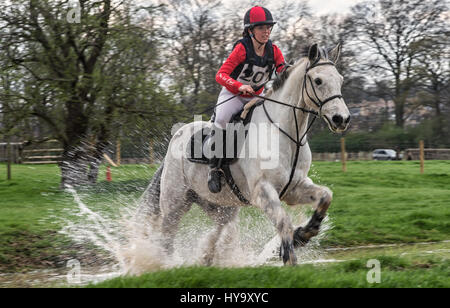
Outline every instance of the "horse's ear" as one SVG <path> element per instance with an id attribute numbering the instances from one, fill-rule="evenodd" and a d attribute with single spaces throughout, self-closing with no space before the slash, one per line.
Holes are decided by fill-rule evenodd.
<path id="1" fill-rule="evenodd" d="M 308 56 L 310 62 L 314 62 L 319 56 L 319 51 L 318 44 L 316 43 L 312 45 L 311 45 L 309 49 Z"/>
<path id="2" fill-rule="evenodd" d="M 329 58 L 333 63 L 337 63 L 338 60 L 341 52 L 341 43 L 338 43 L 336 47 L 335 47 L 330 51 L 329 52 Z"/>

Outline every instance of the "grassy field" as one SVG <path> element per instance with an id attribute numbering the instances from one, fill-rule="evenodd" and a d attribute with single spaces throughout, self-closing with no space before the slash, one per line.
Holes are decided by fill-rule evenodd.
<path id="1" fill-rule="evenodd" d="M 348 162 L 348 173 L 342 173 L 340 164 L 333 162 L 315 162 L 311 171 L 311 177 L 317 183 L 328 186 L 334 191 L 334 199 L 329 211 L 329 216 L 333 226 L 321 244 L 322 248 L 351 247 L 362 245 L 430 242 L 450 240 L 450 161 L 426 161 L 425 174 L 419 174 L 419 163 L 414 161 L 388 162 Z M 439 255 L 413 254 L 406 258 L 401 251 L 390 252 L 370 251 L 361 255 L 352 252 L 343 257 L 347 262 L 319 266 L 303 265 L 293 269 L 273 267 L 225 269 L 213 268 L 181 268 L 147 274 L 140 277 L 121 278 L 100 284 L 100 286 L 143 286 L 194 287 L 209 286 L 245 287 L 354 286 L 448 286 L 448 245 L 443 243 L 439 250 L 447 252 Z M 62 227 L 61 222 L 68 209 L 76 207 L 71 195 L 59 190 L 59 169 L 55 166 L 35 166 L 13 165 L 13 181 L 5 181 L 6 167 L 0 164 L 0 272 L 7 273 L 61 267 L 70 259 L 77 256 L 76 246 L 67 238 L 58 232 Z M 103 208 L 109 205 L 113 199 L 127 196 L 131 200 L 139 197 L 157 166 L 123 166 L 113 170 L 113 183 L 104 182 L 105 170 L 101 170 L 99 184 L 84 191 L 95 206 Z M 383 269 L 383 284 L 368 285 L 365 276 L 367 272 L 366 261 L 373 258 L 381 259 Z M 243 210 L 241 215 L 260 217 L 258 210 L 249 208 Z M 187 216 L 198 214 L 196 208 Z"/>
<path id="2" fill-rule="evenodd" d="M 63 219 L 69 210 L 76 208 L 73 196 L 59 189 L 60 180 L 59 169 L 56 165 L 41 165 L 37 166 L 13 165 L 13 181 L 6 181 L 6 168 L 5 164 L 0 164 L 0 272 L 9 272 L 28 271 L 34 269 L 44 269 L 65 266 L 66 261 L 72 258 L 77 258 L 77 247 L 66 237 L 57 232 L 61 230 Z M 99 185 L 85 189 L 85 193 L 95 200 L 95 207 L 107 207 L 114 198 L 119 195 L 125 195 L 138 198 L 148 183 L 157 166 L 123 166 L 118 170 L 113 170 L 113 182 L 104 182 L 106 169 L 102 168 L 99 177 Z"/>
<path id="3" fill-rule="evenodd" d="M 319 182 L 330 187 L 334 193 L 334 199 L 329 212 L 334 224 L 334 229 L 330 231 L 328 238 L 323 244 L 329 246 L 342 246 L 359 245 L 369 243 L 388 243 L 434 241 L 450 239 L 450 161 L 427 162 L 425 174 L 421 175 L 419 171 L 419 162 L 410 161 L 390 162 L 371 162 L 350 162 L 346 173 L 341 173 L 339 164 L 326 162 L 316 163 L 313 169 L 317 175 Z"/>

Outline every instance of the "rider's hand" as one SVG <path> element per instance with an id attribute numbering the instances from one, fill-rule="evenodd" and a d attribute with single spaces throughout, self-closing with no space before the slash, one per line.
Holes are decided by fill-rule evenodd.
<path id="1" fill-rule="evenodd" d="M 249 85 L 243 85 L 238 89 L 239 91 L 240 92 L 245 95 L 254 94 L 255 92 L 253 88 Z"/>

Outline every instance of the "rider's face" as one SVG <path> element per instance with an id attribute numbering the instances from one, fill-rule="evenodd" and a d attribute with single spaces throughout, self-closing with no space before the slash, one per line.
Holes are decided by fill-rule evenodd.
<path id="1" fill-rule="evenodd" d="M 259 26 L 255 26 L 253 30 L 253 33 L 256 39 L 257 40 L 262 43 L 266 43 L 269 39 L 271 31 L 273 26 L 271 25 L 257 25 Z"/>

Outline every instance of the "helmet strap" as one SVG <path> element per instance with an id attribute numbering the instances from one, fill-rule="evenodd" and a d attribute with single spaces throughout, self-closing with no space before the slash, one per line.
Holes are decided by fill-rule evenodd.
<path id="1" fill-rule="evenodd" d="M 253 31 L 249 31 L 250 33 L 250 37 L 252 38 L 260 45 L 259 48 L 260 48 L 266 43 L 263 43 L 257 40 L 253 33 L 251 32 Z"/>

